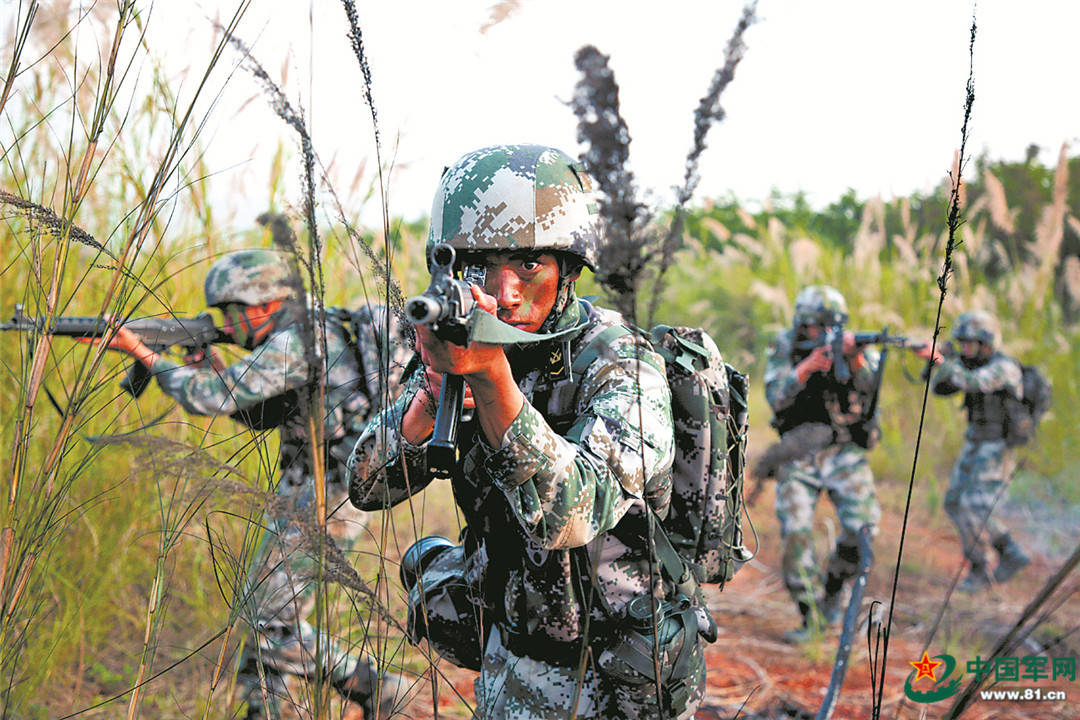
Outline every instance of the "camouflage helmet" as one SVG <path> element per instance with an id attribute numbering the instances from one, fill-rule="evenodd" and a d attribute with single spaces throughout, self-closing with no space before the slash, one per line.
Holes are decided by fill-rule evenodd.
<path id="1" fill-rule="evenodd" d="M 458 251 L 499 251 L 525 249 L 560 251 L 576 256 L 593 269 L 599 246 L 599 217 L 592 179 L 585 173 L 582 165 L 557 149 L 539 145 L 500 145 L 479 149 L 465 155 L 444 171 L 433 201 L 427 247 L 428 258 L 434 245 L 445 242 Z"/>
<path id="2" fill-rule="evenodd" d="M 298 295 L 290 277 L 290 269 L 285 257 L 281 253 L 265 249 L 248 249 L 233 252 L 217 260 L 211 267 L 205 279 L 204 290 L 208 306 L 215 307 L 231 303 L 240 303 L 253 306 L 294 297 Z"/>
<path id="3" fill-rule="evenodd" d="M 991 350 L 996 350 L 1001 341 L 1000 327 L 996 318 L 988 312 L 981 310 L 975 310 L 961 314 L 957 320 L 953 330 L 953 338 L 959 342 L 978 342 Z"/>
<path id="4" fill-rule="evenodd" d="M 847 306 L 844 296 L 835 288 L 825 285 L 812 285 L 804 288 L 796 295 L 793 322 L 793 326 L 808 325 L 832 326 L 842 324 L 848 320 Z"/>

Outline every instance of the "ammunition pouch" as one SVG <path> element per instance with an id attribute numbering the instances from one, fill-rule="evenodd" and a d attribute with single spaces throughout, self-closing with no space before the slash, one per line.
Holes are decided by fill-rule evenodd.
<path id="1" fill-rule="evenodd" d="M 663 705 L 673 716 L 683 713 L 690 699 L 691 683 L 704 661 L 699 637 L 699 623 L 696 609 L 689 598 L 683 595 L 677 596 L 671 601 L 657 601 L 656 624 L 652 621 L 652 598 L 642 595 L 628 603 L 624 620 L 616 625 L 606 646 L 597 659 L 597 665 L 605 675 L 628 685 L 644 685 L 657 683 L 656 660 L 659 659 L 659 680 L 664 692 Z"/>
<path id="2" fill-rule="evenodd" d="M 967 439 L 980 442 L 992 442 L 1006 439 L 1006 430 L 1003 422 L 994 422 L 990 423 L 978 422 L 970 422 L 966 435 Z"/>
<path id="3" fill-rule="evenodd" d="M 876 417 L 868 420 L 864 420 L 853 424 L 846 428 L 850 436 L 853 443 L 862 448 L 870 450 L 877 446 L 880 440 L 881 434 L 881 430 Z"/>

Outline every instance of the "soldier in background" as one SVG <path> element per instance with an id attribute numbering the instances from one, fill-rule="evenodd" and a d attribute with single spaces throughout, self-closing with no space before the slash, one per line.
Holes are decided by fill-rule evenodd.
<path id="1" fill-rule="evenodd" d="M 426 453 L 444 372 L 464 377 L 475 414 L 461 425 L 458 458 L 451 477 L 455 499 L 468 524 L 460 546 L 441 538 L 423 538 L 407 553 L 402 565 L 414 643 L 426 637 L 435 651 L 456 664 L 481 671 L 476 683 L 477 717 L 521 720 L 556 718 L 692 717 L 704 694 L 703 644 L 696 628 L 665 636 L 659 650 L 664 671 L 676 670 L 658 698 L 651 655 L 616 641 L 628 624 L 650 621 L 651 597 L 659 603 L 673 594 L 658 574 L 650 575 L 646 502 L 663 514 L 670 496 L 674 443 L 670 396 L 662 360 L 644 340 L 626 331 L 621 316 L 578 299 L 573 286 L 583 266 L 593 266 L 598 250 L 598 218 L 591 180 L 565 153 L 539 145 L 489 147 L 466 155 L 444 172 L 433 206 L 428 244 L 449 243 L 463 264 L 486 268 L 485 287 L 471 287 L 479 307 L 518 329 L 547 337 L 521 348 L 474 342 L 465 347 L 440 340 L 426 326 L 417 326 L 419 351 L 426 367 L 409 378 L 398 402 L 380 415 L 359 440 L 352 463 L 350 498 L 360 508 L 372 510 L 399 503 L 431 482 Z M 600 344 L 580 376 L 570 367 L 596 339 Z"/>
<path id="2" fill-rule="evenodd" d="M 783 634 L 788 642 L 801 642 L 841 619 L 852 579 L 857 573 L 862 558 L 856 536 L 861 526 L 870 525 L 875 536 L 881 512 L 875 496 L 873 476 L 864 452 L 874 440 L 876 429 L 866 425 L 862 410 L 874 393 L 879 354 L 875 347 L 856 348 L 851 331 L 844 331 L 843 352 L 851 378 L 843 385 L 834 378 L 831 348 L 824 340 L 828 328 L 842 328 L 847 319 L 847 303 L 841 293 L 830 286 L 818 285 L 803 288 L 796 297 L 792 329 L 783 330 L 769 347 L 765 381 L 766 398 L 775 414 L 773 424 L 781 436 L 814 423 L 828 434 L 822 446 L 797 460 L 785 463 L 778 469 L 775 506 L 783 541 L 782 572 L 785 585 L 796 604 L 802 620 L 800 627 Z M 836 510 L 842 528 L 821 582 L 813 551 L 812 524 L 815 506 L 822 491 L 826 491 Z"/>
<path id="3" fill-rule="evenodd" d="M 1002 338 L 996 318 L 988 312 L 977 310 L 961 314 L 952 333 L 960 351 L 940 364 L 934 375 L 932 389 L 938 396 L 963 392 L 968 424 L 964 445 L 954 466 L 945 500 L 945 509 L 961 536 L 964 555 L 971 564 L 970 571 L 958 587 L 963 592 L 974 592 L 984 589 L 991 584 L 990 564 L 991 547 L 998 553 L 998 561 L 992 576 L 995 582 L 1006 582 L 1031 561 L 1001 523 L 992 517 L 993 508 L 1011 478 L 1015 465 L 1013 452 L 1007 441 L 1007 403 L 1021 400 L 1023 394 L 1022 371 L 1019 363 L 998 350 Z"/>
<path id="4" fill-rule="evenodd" d="M 307 311 L 285 256 L 273 250 L 251 249 L 230 253 L 213 264 L 205 280 L 206 303 L 224 314 L 223 330 L 250 353 L 226 368 L 211 349 L 210 357 L 185 358 L 190 364 L 182 366 L 150 350 L 138 337 L 121 326 L 108 347 L 132 355 L 153 373 L 162 391 L 196 415 L 227 415 L 255 430 L 280 428 L 280 472 L 276 491 L 281 509 L 266 516 L 267 529 L 256 552 L 242 615 L 252 623 L 255 635 L 245 645 L 237 681 L 238 692 L 248 704 L 247 718 L 274 718 L 298 700 L 297 685 L 288 676 L 315 679 L 317 666 L 344 697 L 363 705 L 365 718 L 376 718 L 374 702 L 379 697 L 379 717 L 387 717 L 403 684 L 401 677 L 379 673 L 372 663 L 351 654 L 324 631 L 317 633 L 306 620 L 315 605 L 314 558 L 307 552 L 308 540 L 289 514 L 312 515 L 314 499 L 306 414 L 302 395 L 309 380 L 309 351 L 301 330 L 300 319 Z M 369 305 L 354 313 L 328 308 L 325 329 L 325 411 L 327 532 L 344 552 L 352 549 L 366 523 L 365 515 L 348 504 L 344 463 L 361 428 L 386 397 L 393 398 L 407 351 L 390 318 L 391 337 L 385 337 L 386 308 Z"/>

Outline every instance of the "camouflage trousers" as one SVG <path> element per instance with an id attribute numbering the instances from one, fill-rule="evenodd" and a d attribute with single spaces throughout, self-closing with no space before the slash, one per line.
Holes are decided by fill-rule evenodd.
<path id="1" fill-rule="evenodd" d="M 992 543 L 1002 541 L 1009 533 L 992 515 L 993 508 L 1003 494 L 1012 474 L 1015 463 L 1012 449 L 1006 446 L 1005 441 L 981 441 L 967 440 L 954 466 L 944 504 L 945 509 L 960 534 L 965 557 L 976 567 L 987 567 Z"/>
<path id="2" fill-rule="evenodd" d="M 866 524 L 871 525 L 875 536 L 882 512 L 876 500 L 872 474 L 863 449 L 851 443 L 829 447 L 801 460 L 782 466 L 777 474 L 775 509 L 780 522 L 783 547 L 782 572 L 784 583 L 803 614 L 820 603 L 822 582 L 830 593 L 838 592 L 841 586 L 857 573 L 861 558 L 857 537 L 859 529 Z M 827 563 L 824 581 L 819 576 L 819 564 L 815 562 L 812 529 L 815 507 L 822 491 L 826 491 L 836 510 L 842 529 Z"/>
<path id="3" fill-rule="evenodd" d="M 580 667 L 580 648 L 557 659 L 540 660 L 507 648 L 505 628 L 487 618 L 477 592 L 484 568 L 478 552 L 467 559 L 460 545 L 444 552 L 425 567 L 419 583 L 409 591 L 410 623 L 414 641 L 426 636 L 432 648 L 443 657 L 460 666 L 480 670 L 474 684 L 477 720 L 560 720 L 571 717 L 586 719 L 627 718 L 692 718 L 705 696 L 704 642 L 696 638 L 688 677 L 683 680 L 690 696 L 685 709 L 676 716 L 658 711 L 656 685 L 651 682 L 634 684 L 618 681 L 599 670 L 594 660 L 603 649 L 601 640 L 592 646 L 582 674 Z"/>
<path id="4" fill-rule="evenodd" d="M 313 544 L 317 538 L 313 520 L 314 491 L 310 482 L 292 483 L 283 478 L 278 488 L 275 505 L 263 516 L 266 526 L 249 573 L 249 586 L 243 615 L 254 631 L 245 646 L 237 678 L 237 694 L 252 707 L 261 707 L 268 718 L 306 716 L 301 708 L 310 698 L 303 685 L 304 679 L 321 677 L 333 681 L 350 677 L 360 662 L 355 649 L 335 638 L 325 626 L 318 631 L 307 621 L 317 601 L 315 576 L 317 565 Z M 341 483 L 328 483 L 326 504 L 332 513 L 327 523 L 327 534 L 347 556 L 366 526 L 366 514 L 349 504 L 347 488 Z"/>

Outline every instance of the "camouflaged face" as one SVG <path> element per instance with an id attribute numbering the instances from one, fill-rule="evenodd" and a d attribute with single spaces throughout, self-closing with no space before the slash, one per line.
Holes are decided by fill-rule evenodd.
<path id="1" fill-rule="evenodd" d="M 247 305 L 258 305 L 276 300 L 282 300 L 294 297 L 299 293 L 290 276 L 290 270 L 287 260 L 281 253 L 263 249 L 249 249 L 231 253 L 221 258 L 212 265 L 205 280 L 204 287 L 207 305 L 218 306 L 229 303 L 241 303 Z"/>
<path id="2" fill-rule="evenodd" d="M 981 310 L 976 310 L 960 314 L 953 331 L 953 338 L 959 342 L 979 342 L 993 350 L 997 349 L 1001 341 L 1001 335 L 1000 326 L 996 318 L 988 312 Z"/>
<path id="3" fill-rule="evenodd" d="M 598 206 L 594 196 L 593 182 L 581 165 L 559 150 L 539 145 L 500 145 L 477 150 L 464 156 L 445 171 L 433 200 L 427 252 L 437 243 L 446 243 L 461 251 L 537 249 L 568 252 L 579 257 L 590 267 L 594 267 L 598 248 Z"/>
<path id="4" fill-rule="evenodd" d="M 816 325 L 829 326 L 846 322 L 848 312 L 846 302 L 842 294 L 833 287 L 825 285 L 813 285 L 804 288 L 796 295 L 793 325 Z"/>

